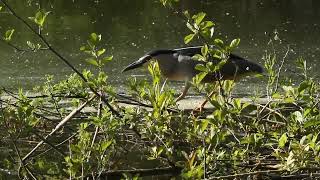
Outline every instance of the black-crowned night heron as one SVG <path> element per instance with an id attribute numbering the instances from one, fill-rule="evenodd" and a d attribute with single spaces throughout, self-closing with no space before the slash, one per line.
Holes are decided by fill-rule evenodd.
<path id="1" fill-rule="evenodd" d="M 193 56 L 197 54 L 201 54 L 201 46 L 197 46 L 195 47 L 190 47 L 175 49 L 164 49 L 154 50 L 147 53 L 136 61 L 128 65 L 127 67 L 123 69 L 123 72 L 126 71 L 137 68 L 148 62 L 149 60 L 153 59 L 157 60 L 162 75 L 166 78 L 170 80 L 184 81 L 186 82 L 184 90 L 181 94 L 177 99 L 177 101 L 185 97 L 187 92 L 190 87 L 190 80 L 200 72 L 194 68 L 198 64 L 205 64 L 206 62 L 202 61 L 194 60 Z M 207 74 L 201 82 L 206 83 L 212 82 L 220 80 L 237 80 L 245 76 L 253 74 L 258 74 L 263 73 L 263 68 L 258 64 L 245 59 L 234 54 L 230 54 L 225 64 L 217 71 L 211 74 Z M 216 64 L 221 60 L 212 58 L 208 60 Z"/>

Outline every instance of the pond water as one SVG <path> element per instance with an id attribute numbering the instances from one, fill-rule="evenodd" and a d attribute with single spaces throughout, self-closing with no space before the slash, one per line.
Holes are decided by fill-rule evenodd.
<path id="1" fill-rule="evenodd" d="M 95 32 L 102 35 L 103 41 L 101 46 L 107 49 L 107 54 L 114 55 L 114 60 L 105 66 L 105 70 L 108 74 L 110 82 L 122 91 L 126 79 L 132 75 L 139 75 L 146 74 L 145 70 L 136 70 L 124 74 L 120 74 L 121 69 L 127 64 L 143 55 L 147 51 L 158 48 L 171 48 L 184 47 L 183 37 L 189 33 L 182 19 L 163 7 L 157 0 L 110 0 L 106 1 L 100 0 L 91 1 L 77 0 L 70 1 L 58 0 L 41 1 L 41 7 L 51 12 L 48 17 L 43 33 L 50 43 L 78 69 L 92 68 L 83 61 L 88 56 L 79 51 L 80 46 L 84 45 L 89 34 Z M 285 62 L 284 73 L 286 77 L 298 78 L 295 62 L 298 57 L 302 57 L 307 60 L 311 75 L 319 77 L 319 73 L 316 69 L 320 67 L 318 60 L 320 50 L 319 46 L 320 42 L 320 0 L 280 0 L 204 0 L 200 1 L 182 0 L 178 8 L 187 9 L 192 13 L 203 11 L 207 13 L 209 18 L 217 24 L 215 29 L 216 35 L 226 42 L 230 42 L 233 38 L 240 38 L 241 42 L 235 53 L 263 64 L 262 57 L 265 53 L 269 39 L 273 36 L 273 32 L 277 31 L 282 43 L 276 46 L 280 60 L 289 44 L 292 49 Z M 1 41 L 0 46 L 1 57 L 0 62 L 0 87 L 15 88 L 20 87 L 29 88 L 44 81 L 46 73 L 56 75 L 58 80 L 73 72 L 69 68 L 49 51 L 19 53 Z M 27 48 L 27 41 L 36 42 L 40 41 L 27 28 L 4 10 L 0 11 L 0 31 L 2 35 L 7 29 L 12 28 L 16 29 L 12 43 L 23 49 Z M 31 0 L 25 1 L 13 0 L 9 3 L 22 17 L 26 18 L 34 15 L 37 9 L 36 1 Z M 237 91 L 253 93 L 253 87 L 264 88 L 265 80 L 251 78 L 240 83 Z M 190 45 L 199 45 L 198 41 Z M 181 86 L 174 83 L 173 86 Z"/>

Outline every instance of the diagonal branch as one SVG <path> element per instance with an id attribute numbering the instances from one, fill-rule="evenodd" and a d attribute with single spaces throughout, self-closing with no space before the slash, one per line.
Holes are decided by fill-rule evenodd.
<path id="1" fill-rule="evenodd" d="M 24 156 L 22 160 L 23 162 L 26 161 L 41 145 L 46 141 L 43 141 L 47 139 L 62 127 L 75 115 L 83 109 L 87 104 L 93 100 L 96 96 L 94 95 L 88 100 L 80 106 L 72 111 L 69 115 L 64 118 L 45 138 L 44 136 L 44 140 L 40 141 L 28 154 Z"/>
<path id="2" fill-rule="evenodd" d="M 107 98 L 100 94 L 89 84 L 88 85 L 88 80 L 84 77 L 82 73 L 73 66 L 70 62 L 51 46 L 47 40 L 40 34 L 27 22 L 13 10 L 5 0 L 0 0 L 4 5 L 12 14 L 14 16 L 25 25 L 27 26 L 29 30 L 30 30 L 39 37 L 42 41 L 48 48 L 53 54 L 54 54 L 75 72 L 88 86 L 93 93 L 98 96 L 101 97 L 103 102 L 106 103 L 107 107 L 109 108 L 111 112 L 115 114 L 119 117 L 121 117 L 120 113 L 115 110 L 108 101 Z"/>

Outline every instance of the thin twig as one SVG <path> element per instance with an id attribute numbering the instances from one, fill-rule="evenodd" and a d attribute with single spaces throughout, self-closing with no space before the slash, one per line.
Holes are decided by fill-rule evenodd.
<path id="1" fill-rule="evenodd" d="M 230 175 L 222 176 L 212 177 L 208 178 L 209 180 L 220 179 L 232 179 L 242 177 L 253 175 L 269 175 L 270 173 L 279 172 L 283 172 L 283 170 L 268 170 L 266 171 L 258 171 L 243 173 Z"/>
<path id="2" fill-rule="evenodd" d="M 101 97 L 100 97 L 98 105 L 97 117 L 100 118 L 101 118 L 102 106 L 103 108 L 102 104 L 102 100 Z M 90 145 L 91 149 L 92 149 L 94 145 L 97 135 L 99 131 L 99 126 L 97 126 L 95 130 L 94 135 L 92 139 L 91 146 Z M 92 151 L 91 150 L 88 152 L 88 156 L 86 157 L 90 157 Z M 89 158 L 88 159 L 89 161 Z"/>
<path id="3" fill-rule="evenodd" d="M 123 174 L 131 174 L 136 175 L 134 174 L 139 174 L 139 177 L 151 176 L 162 175 L 176 175 L 181 173 L 182 168 L 176 167 L 167 167 L 163 168 L 145 169 L 126 170 L 121 170 L 109 171 L 101 173 L 99 177 L 102 178 L 106 179 L 109 178 L 119 178 L 123 177 Z M 85 178 L 95 178 L 91 175 L 89 175 Z"/>
<path id="4" fill-rule="evenodd" d="M 18 149 L 14 140 L 12 140 L 13 145 L 19 159 L 19 172 L 20 172 L 20 167 L 23 167 L 29 175 L 31 178 L 36 180 L 37 179 L 33 174 L 31 170 L 25 165 L 21 157 L 21 155 Z M 19 176 L 20 176 L 20 173 L 19 174 L 18 172 Z"/>
<path id="5" fill-rule="evenodd" d="M 77 133 L 75 133 L 73 134 L 66 139 L 59 143 L 53 146 L 56 148 L 67 142 L 77 135 Z M 32 157 L 33 158 L 34 158 L 41 155 L 46 153 L 52 150 L 53 149 L 55 148 L 52 147 L 48 149 L 43 152 L 40 153 Z"/>
<path id="6" fill-rule="evenodd" d="M 287 57 L 290 50 L 290 46 L 288 44 L 287 49 L 287 50 L 285 54 L 282 59 L 281 64 L 278 70 L 276 77 L 276 82 L 275 86 L 276 84 L 274 91 L 275 92 L 277 91 L 279 83 L 280 74 L 286 58 Z"/>
<path id="7" fill-rule="evenodd" d="M 72 111 L 68 116 L 67 116 L 57 125 L 56 126 L 44 139 L 46 139 L 52 135 L 62 127 L 63 127 L 65 123 L 72 119 L 74 115 L 75 115 L 79 112 L 90 102 L 96 97 L 94 94 L 93 96 L 80 106 Z M 26 155 L 25 156 L 22 160 L 25 161 L 41 146 L 44 142 L 45 141 L 41 141 Z"/>

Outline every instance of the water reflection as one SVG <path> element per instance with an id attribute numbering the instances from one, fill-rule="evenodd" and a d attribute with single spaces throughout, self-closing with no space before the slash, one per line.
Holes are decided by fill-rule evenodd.
<path id="1" fill-rule="evenodd" d="M 49 16 L 44 33 L 49 42 L 74 64 L 79 68 L 89 67 L 84 63 L 85 55 L 79 52 L 79 47 L 84 44 L 89 33 L 94 32 L 101 33 L 103 37 L 103 45 L 107 50 L 107 54 L 114 54 L 114 61 L 104 69 L 110 74 L 110 81 L 119 87 L 130 74 L 119 76 L 119 72 L 122 67 L 153 48 L 171 48 L 184 46 L 183 38 L 188 32 L 185 26 L 185 22 L 171 12 L 165 9 L 156 1 L 145 0 L 135 1 L 130 0 L 86 1 L 75 0 L 71 1 L 55 0 L 42 1 L 40 6 L 52 12 Z M 235 51 L 243 56 L 263 63 L 261 59 L 267 44 L 270 35 L 277 29 L 283 44 L 276 48 L 284 52 L 288 43 L 295 52 L 290 54 L 286 63 L 287 69 L 293 69 L 295 59 L 300 56 L 304 57 L 308 62 L 314 75 L 318 75 L 315 70 L 319 65 L 316 60 L 319 56 L 319 35 L 320 1 L 314 0 L 299 1 L 295 0 L 284 0 L 280 1 L 272 0 L 204 0 L 200 1 L 182 0 L 179 9 L 188 9 L 192 12 L 206 11 L 209 17 L 217 23 L 216 33 L 228 42 L 237 37 L 241 38 L 240 47 Z M 0 86 L 15 87 L 20 86 L 29 87 L 44 79 L 44 74 L 54 74 L 61 78 L 72 71 L 50 53 L 45 51 L 36 53 L 15 53 L 13 49 L 1 42 L 0 46 L 1 58 L 0 62 L 1 72 Z M 20 23 L 8 14 L 1 12 L 0 19 L 2 33 L 9 28 L 15 28 L 14 44 L 22 48 L 27 48 L 26 41 L 38 42 L 37 38 Z M 33 16 L 38 6 L 29 6 L 27 1 L 13 0 L 9 2 L 19 14 L 25 17 Z M 245 81 L 242 90 L 249 86 L 249 81 Z M 290 77 L 295 72 L 286 71 Z M 141 74 L 141 71 L 130 72 L 134 74 Z M 254 80 L 250 83 L 256 83 L 261 80 Z M 37 1 L 28 1 L 34 5 Z M 195 41 L 194 45 L 199 44 Z"/>

